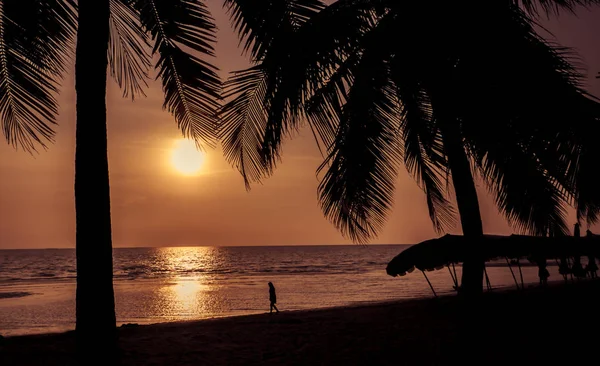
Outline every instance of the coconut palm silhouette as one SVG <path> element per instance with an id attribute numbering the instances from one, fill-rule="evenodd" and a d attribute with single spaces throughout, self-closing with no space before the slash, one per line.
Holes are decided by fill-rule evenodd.
<path id="1" fill-rule="evenodd" d="M 391 209 L 398 167 L 403 164 L 423 188 L 434 227 L 441 232 L 452 226 L 456 211 L 451 203 L 455 199 L 463 234 L 473 239 L 472 257 L 463 262 L 462 293 L 482 293 L 484 263 L 477 253 L 477 239 L 484 235 L 474 175 L 479 175 L 494 196 L 498 208 L 517 230 L 545 236 L 550 228 L 566 235 L 565 208 L 572 199 L 580 216 L 596 221 L 600 198 L 592 188 L 594 163 L 600 154 L 591 136 L 598 136 L 598 103 L 580 87 L 581 72 L 574 66 L 577 60 L 571 51 L 541 38 L 536 32 L 537 17 L 561 10 L 572 11 L 575 6 L 595 4 L 599 1 L 530 1 L 486 2 L 475 17 L 469 5 L 455 2 L 403 2 L 380 0 L 338 0 L 320 10 L 301 7 L 314 1 L 286 1 L 256 5 L 256 20 L 242 7 L 231 15 L 253 66 L 234 73 L 225 85 L 220 136 L 227 160 L 242 173 L 247 187 L 271 175 L 281 157 L 283 141 L 307 123 L 326 159 L 320 167 L 319 201 L 326 217 L 346 236 L 357 242 L 366 242 L 380 232 Z M 453 183 L 454 197 L 449 196 L 448 183 Z"/>

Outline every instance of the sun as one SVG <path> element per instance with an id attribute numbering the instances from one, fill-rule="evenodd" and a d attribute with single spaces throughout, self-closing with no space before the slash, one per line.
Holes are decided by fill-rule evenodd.
<path id="1" fill-rule="evenodd" d="M 205 154 L 197 149 L 194 141 L 187 139 L 182 139 L 177 141 L 175 147 L 172 151 L 171 158 L 171 165 L 180 173 L 186 175 L 194 175 L 201 169 L 205 159 Z"/>

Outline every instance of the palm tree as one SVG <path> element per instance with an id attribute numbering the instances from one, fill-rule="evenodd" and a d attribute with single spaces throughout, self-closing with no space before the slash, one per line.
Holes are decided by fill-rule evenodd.
<path id="1" fill-rule="evenodd" d="M 114 345 L 116 327 L 112 275 L 112 249 L 108 161 L 107 157 L 106 84 L 107 70 L 124 90 L 124 96 L 133 98 L 143 94 L 149 68 L 153 60 L 165 94 L 164 108 L 173 114 L 184 136 L 195 139 L 198 143 L 212 144 L 215 132 L 214 115 L 218 105 L 220 81 L 208 58 L 212 57 L 215 38 L 215 25 L 204 2 L 191 0 L 109 0 L 79 1 L 78 8 L 73 0 L 0 0 L 0 110 L 2 114 L 3 131 L 9 143 L 29 151 L 53 139 L 52 125 L 58 110 L 54 97 L 70 56 L 73 36 L 78 35 L 75 50 L 75 74 L 77 114 L 75 166 L 76 236 L 77 267 L 76 328 L 80 351 L 87 352 Z M 104 351 L 93 355 L 103 356 Z"/>
<path id="2" fill-rule="evenodd" d="M 566 233 L 565 202 L 581 196 L 576 203 L 581 213 L 587 206 L 596 213 L 600 200 L 588 193 L 580 195 L 582 180 L 576 177 L 591 170 L 581 165 L 582 147 L 590 146 L 581 139 L 584 126 L 596 126 L 599 114 L 598 104 L 579 86 L 580 74 L 572 64 L 575 60 L 569 50 L 542 39 L 534 30 L 537 15 L 563 9 L 572 10 L 579 4 L 590 5 L 599 1 L 538 1 L 484 2 L 475 10 L 460 2 L 403 2 L 387 0 L 340 0 L 320 9 L 312 0 L 290 0 L 244 8 L 238 1 L 229 11 L 254 66 L 234 74 L 226 84 L 224 96 L 228 101 L 221 111 L 222 125 L 220 134 L 226 158 L 241 172 L 248 186 L 271 175 L 280 156 L 284 136 L 289 136 L 307 122 L 326 158 L 319 171 L 325 171 L 319 189 L 319 199 L 324 213 L 345 236 L 362 243 L 379 233 L 391 208 L 398 166 L 403 163 L 425 192 L 430 215 L 436 230 L 443 231 L 453 222 L 454 212 L 443 184 L 451 178 L 464 235 L 473 239 L 473 253 L 463 266 L 462 288 L 466 294 L 482 292 L 484 263 L 477 252 L 477 238 L 484 234 L 473 173 L 477 172 L 486 183 L 503 215 L 519 230 L 545 236 L 549 226 Z M 589 154 L 590 160 L 600 156 Z"/>

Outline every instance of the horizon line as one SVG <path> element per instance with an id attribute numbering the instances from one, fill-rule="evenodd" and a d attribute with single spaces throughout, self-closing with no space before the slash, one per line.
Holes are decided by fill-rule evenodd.
<path id="1" fill-rule="evenodd" d="M 329 246 L 354 246 L 358 247 L 379 246 L 413 245 L 415 244 L 399 243 L 387 243 L 383 244 L 376 243 L 372 244 L 311 244 L 271 245 L 253 245 L 255 244 L 247 245 L 176 245 L 154 246 L 121 246 L 111 248 L 114 249 L 141 249 L 164 248 L 196 248 L 200 247 L 209 248 L 224 248 L 265 247 L 306 247 Z M 32 247 L 21 248 L 13 247 L 9 247 L 7 248 L 0 248 L 0 251 L 5 250 L 75 250 L 75 247 L 38 247 L 40 248 Z"/>

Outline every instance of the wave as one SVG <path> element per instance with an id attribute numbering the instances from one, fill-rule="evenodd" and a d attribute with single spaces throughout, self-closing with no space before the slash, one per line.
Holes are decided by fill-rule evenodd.
<path id="1" fill-rule="evenodd" d="M 114 278 L 118 280 L 204 277 L 237 276 L 256 276 L 330 274 L 356 274 L 375 270 L 384 271 L 387 262 L 401 251 L 399 247 L 373 246 L 366 252 L 355 246 L 346 247 L 239 247 L 213 248 L 209 250 L 205 248 L 147 248 L 114 250 Z M 22 251 L 18 252 L 0 251 L 0 283 L 58 281 L 71 281 L 76 278 L 76 266 L 75 253 L 71 251 Z"/>

